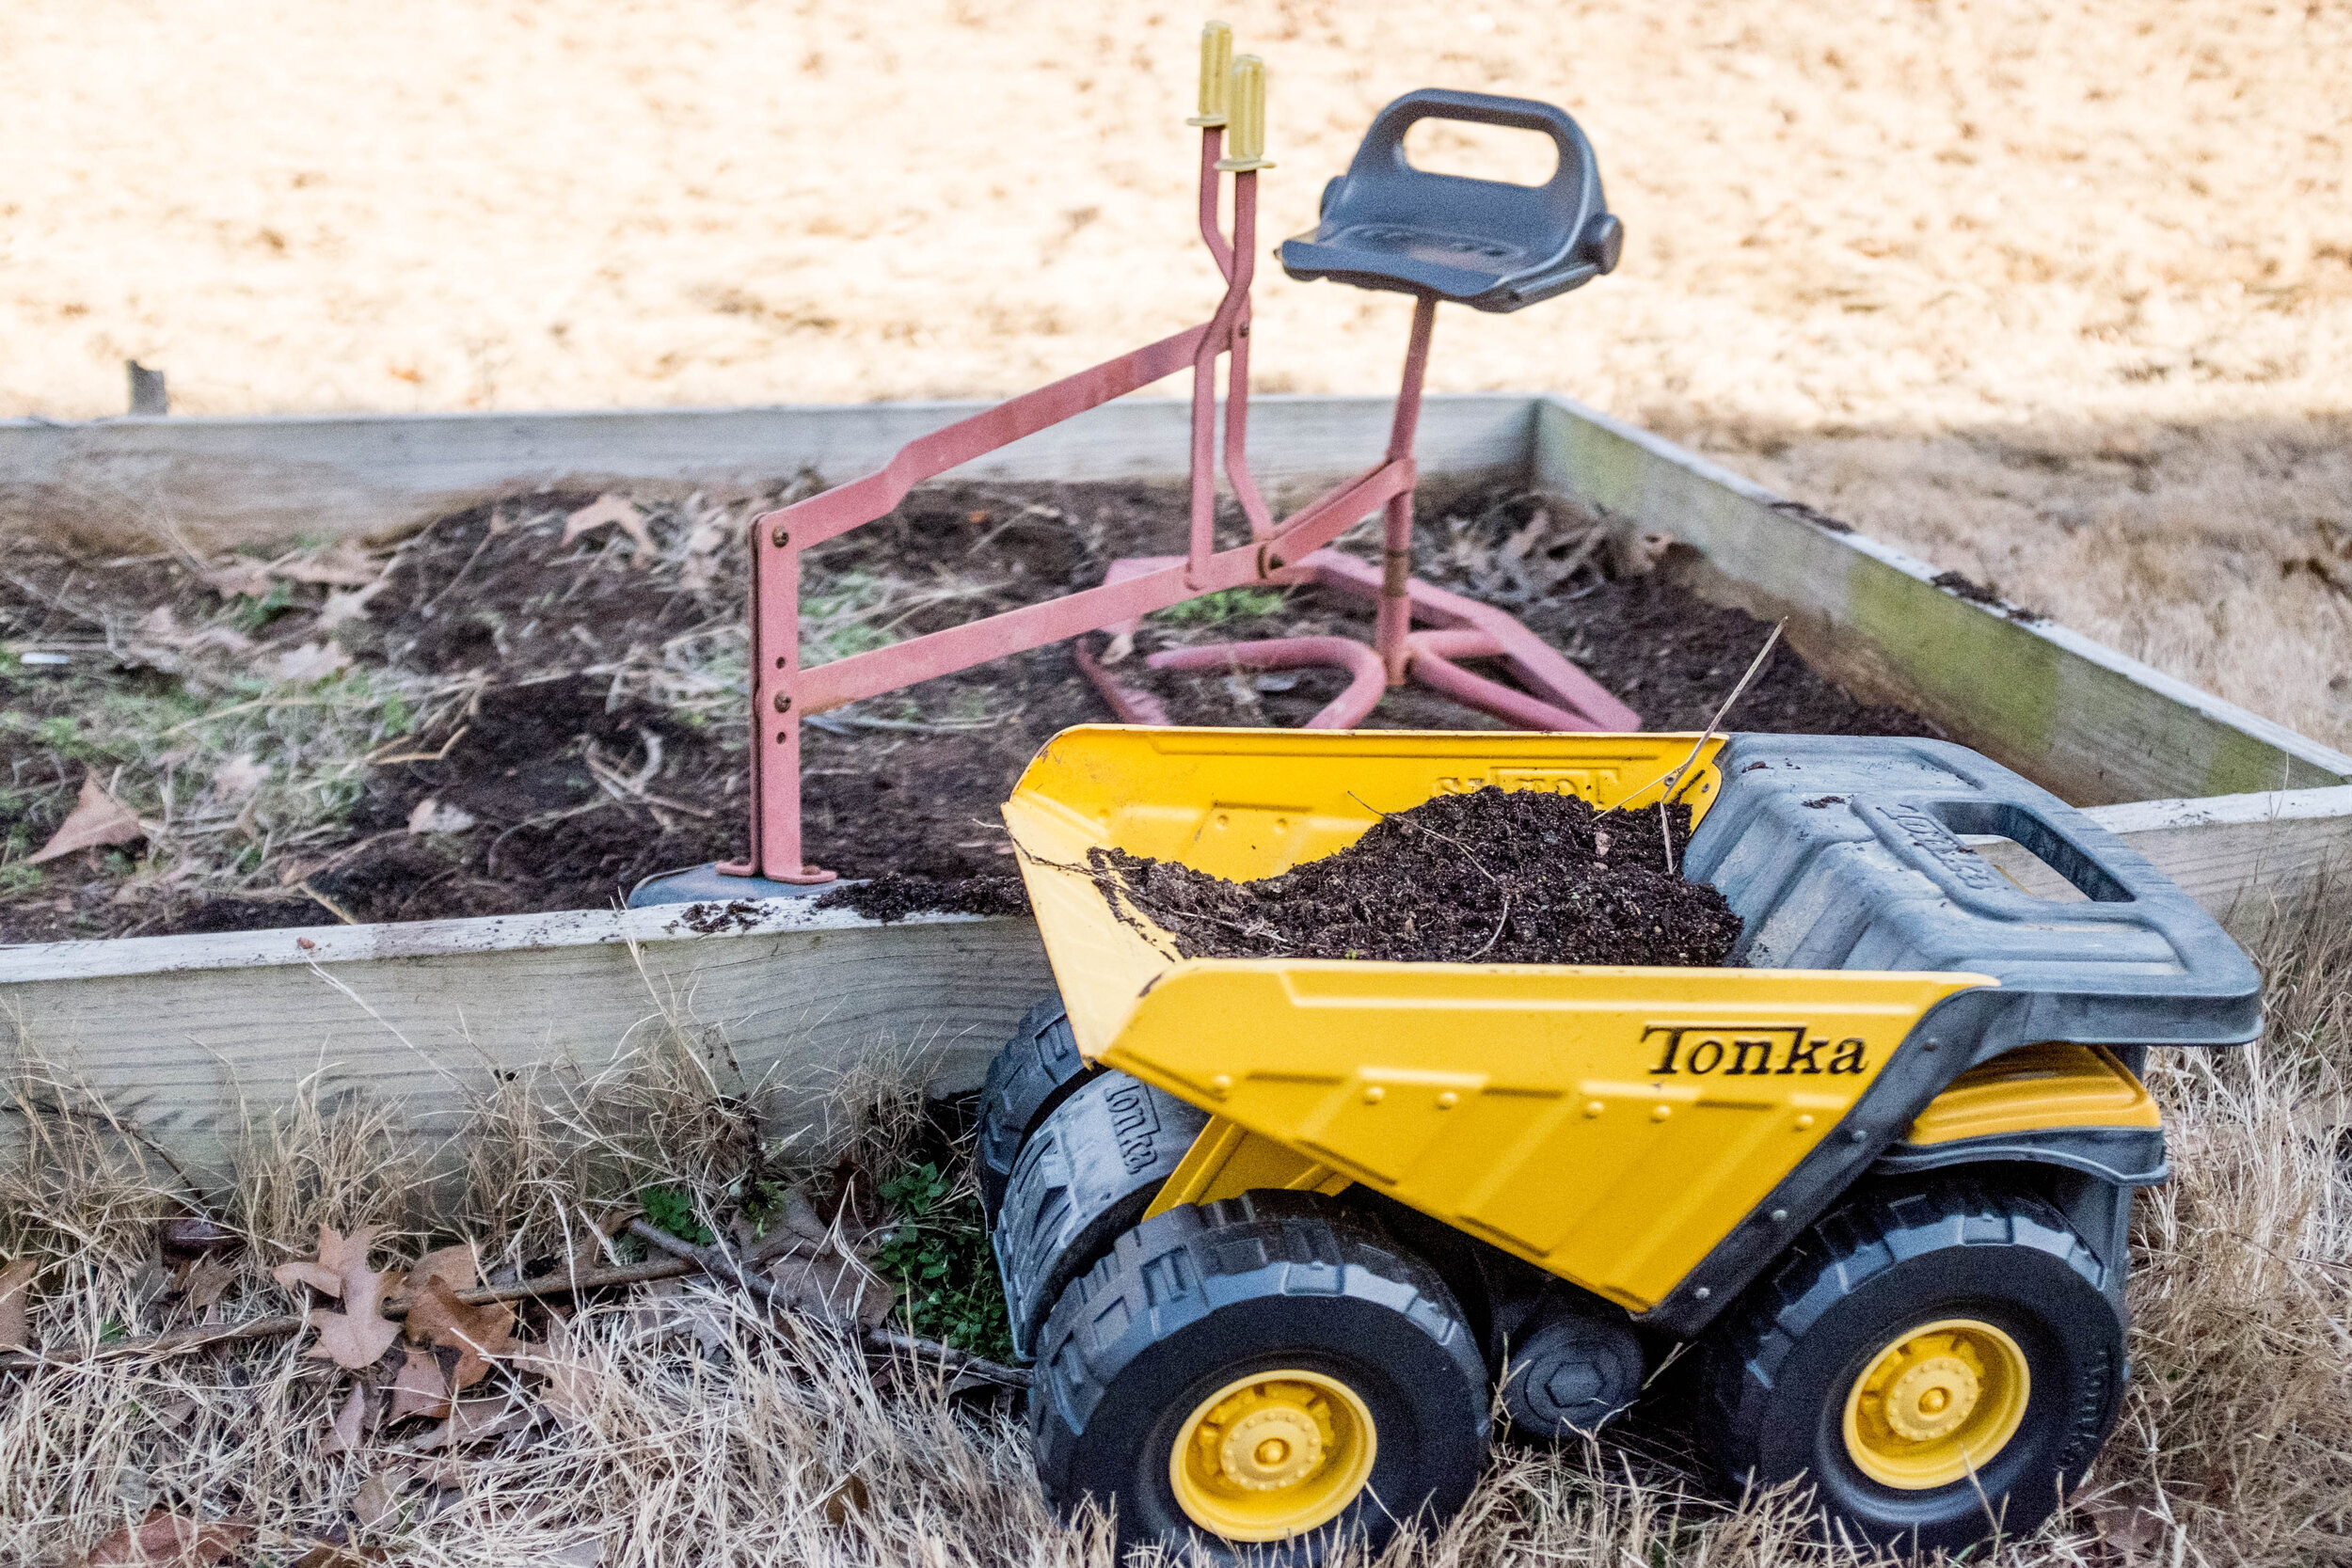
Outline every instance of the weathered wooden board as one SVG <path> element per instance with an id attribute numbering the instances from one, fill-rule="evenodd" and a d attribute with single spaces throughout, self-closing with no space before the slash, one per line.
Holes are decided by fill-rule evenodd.
<path id="1" fill-rule="evenodd" d="M 2209 910 L 2242 935 L 2257 935 L 2274 919 L 2293 920 L 2324 903 L 2352 911 L 2352 785 L 2325 788 L 2137 802 L 2095 809 L 2092 816 L 2147 856 Z"/>
<path id="2" fill-rule="evenodd" d="M 1809 660 L 1867 698 L 1903 705 L 2078 805 L 2294 789 L 2352 783 L 2352 759 L 2052 623 L 2022 620 L 1933 586 L 1934 568 L 1868 538 L 1820 526 L 1762 487 L 1649 434 L 1559 398 L 1545 398 L 1537 415 L 1533 467 L 1537 483 L 1580 499 L 1635 530 L 1666 533 L 1703 551 L 1702 591 L 1767 617 L 1788 617 L 1788 637 Z"/>
<path id="3" fill-rule="evenodd" d="M 754 904 L 747 917 L 711 919 L 712 905 L 31 946 L 0 950 L 1 1035 L 19 1055 L 101 1098 L 200 1180 L 218 1180 L 254 1108 L 287 1103 L 300 1081 L 316 1074 L 321 1095 L 360 1094 L 401 1101 L 419 1136 L 435 1144 L 457 1132 L 501 1074 L 567 1063 L 588 1073 L 675 1033 L 732 1082 L 769 1083 L 810 1098 L 874 1049 L 914 1053 L 936 1092 L 973 1089 L 1020 1014 L 1053 984 L 1032 922 L 932 917 L 881 927 L 794 899 Z M 2352 787 L 2094 808 L 2092 814 L 2243 932 L 2308 904 L 2352 869 Z M 2030 887 L 2051 875 L 2008 845 L 1984 851 Z M 0 1144 L 20 1130 L 0 1122 Z"/>
<path id="4" fill-rule="evenodd" d="M 19 1069 L 96 1096 L 201 1182 L 219 1180 L 254 1111 L 289 1103 L 306 1077 L 325 1101 L 354 1093 L 401 1102 L 419 1137 L 436 1145 L 456 1133 L 501 1072 L 566 1065 L 593 1074 L 627 1053 L 682 1037 L 727 1085 L 769 1084 L 786 1091 L 784 1105 L 805 1105 L 866 1052 L 914 1053 L 939 1091 L 977 1088 L 989 1058 L 1052 980 L 1030 921 L 923 917 L 885 927 L 789 898 L 738 907 L 739 917 L 710 905 L 22 946 L 0 950 L 0 1031 Z M 12 1117 L 0 1124 L 0 1143 L 22 1135 Z"/>
<path id="5" fill-rule="evenodd" d="M 853 405 L 490 414 L 0 421 L 0 523 L 132 540 L 166 523 L 213 546 L 383 534 L 519 488 L 752 491 L 811 469 L 834 483 L 880 467 L 906 441 L 989 406 L 977 401 Z M 957 478 L 998 481 L 1169 479 L 1184 473 L 1189 403 L 1169 398 L 1131 398 L 1090 411 L 956 470 Z M 1378 461 L 1387 439 L 1391 403 L 1385 398 L 1266 396 L 1251 400 L 1251 464 L 1272 496 L 1290 499 Z M 1421 424 L 1420 461 L 1427 472 L 1463 476 L 1524 468 L 1535 400 L 1524 394 L 1470 394 L 1428 399 Z"/>

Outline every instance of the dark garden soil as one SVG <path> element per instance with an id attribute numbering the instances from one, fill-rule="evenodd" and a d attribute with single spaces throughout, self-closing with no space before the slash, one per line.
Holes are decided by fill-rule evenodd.
<path id="1" fill-rule="evenodd" d="M 1487 787 L 1464 795 L 1446 795 L 1384 818 L 1349 847 L 1266 879 L 1234 883 L 1174 863 L 1097 848 L 1092 868 L 1113 895 L 1171 935 L 1184 957 L 1335 958 L 1411 961 L 1718 966 L 1724 962 L 1742 927 L 1719 891 L 1669 870 L 1666 839 L 1671 832 L 1677 863 L 1689 827 L 1689 809 L 1679 805 L 1633 813 L 1598 812 L 1577 797 Z"/>
<path id="2" fill-rule="evenodd" d="M 20 548 L 1 582 L 0 828 L 0 941 L 27 942 L 612 907 L 645 876 L 743 852 L 744 526 L 758 505 L 644 502 L 638 529 L 566 530 L 596 495 L 530 494 L 454 514 L 361 562 L 316 553 L 268 563 L 174 555 L 96 562 Z M 1002 908 L 1019 893 L 997 808 L 1030 756 L 1060 728 L 1111 718 L 1065 643 L 812 718 L 804 733 L 804 820 L 811 857 L 852 879 L 901 875 L 851 899 L 882 917 L 930 907 Z M 810 556 L 803 620 L 815 662 L 1098 582 L 1113 558 L 1169 550 L 1181 533 L 1182 496 L 1162 486 L 1113 485 L 936 488 Z M 1697 728 L 1738 678 L 1769 627 L 1696 597 L 1667 571 L 1597 545 L 1597 525 L 1523 493 L 1424 491 L 1420 557 L 1428 578 L 1511 608 L 1661 729 Z M 1366 610 L 1315 591 L 1234 592 L 1151 618 L 1127 651 L 1092 640 L 1126 682 L 1159 693 L 1180 723 L 1299 724 L 1342 687 L 1335 673 L 1148 673 L 1141 657 L 1164 645 L 1332 631 L 1369 636 Z M 1735 728 L 1836 733 L 1933 733 L 1911 714 L 1859 705 L 1783 646 L 1728 721 Z M 33 864 L 88 779 L 108 789 L 147 826 L 148 837 Z M 1409 687 L 1383 698 L 1370 727 L 1499 727 Z M 928 883 L 992 879 L 962 891 Z"/>

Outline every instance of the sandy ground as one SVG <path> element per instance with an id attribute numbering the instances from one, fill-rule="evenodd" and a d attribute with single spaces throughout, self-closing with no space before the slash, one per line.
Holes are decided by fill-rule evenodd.
<path id="1" fill-rule="evenodd" d="M 1379 103 L 1425 83 L 1540 97 L 1569 106 L 1590 131 L 1630 238 L 1621 272 L 1587 292 L 1509 318 L 1449 311 L 1437 339 L 1436 388 L 1551 388 L 1696 442 L 1746 470 L 2317 737 L 2352 745 L 2352 204 L 2347 5 L 1919 3 L 1495 6 L 1246 3 L 1223 10 L 1271 66 L 1268 238 L 1301 230 Z M 970 3 L 423 3 L 374 8 L 215 0 L 176 6 L 39 0 L 0 12 L 2 414 L 101 415 L 122 408 L 124 357 L 163 368 L 183 413 L 865 400 L 1011 391 L 1117 352 L 1204 313 L 1213 276 L 1189 236 L 1194 12 L 1120 2 L 1006 14 Z M 1388 385 L 1402 347 L 1403 301 L 1276 277 L 1260 292 L 1256 355 L 1266 389 L 1363 391 Z M 1456 168 L 1520 169 L 1502 134 L 1425 150 Z"/>

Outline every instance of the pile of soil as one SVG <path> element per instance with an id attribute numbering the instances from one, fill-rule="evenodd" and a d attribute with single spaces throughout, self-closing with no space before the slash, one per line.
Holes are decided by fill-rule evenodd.
<path id="1" fill-rule="evenodd" d="M 1691 822 L 1684 805 L 1630 813 L 1597 812 L 1579 797 L 1488 787 L 1462 795 L 1444 795 L 1383 819 L 1347 848 L 1262 880 L 1235 883 L 1172 863 L 1097 848 L 1091 866 L 1109 895 L 1169 934 L 1184 958 L 1303 958 L 1410 961 L 1721 966 L 1741 932 L 1741 923 L 1717 889 L 1675 874 L 1665 858 L 1670 836 L 1677 864 Z"/>
<path id="2" fill-rule="evenodd" d="M 850 883 L 817 896 L 817 909 L 846 908 L 864 917 L 889 925 L 915 913 L 956 913 L 978 915 L 1025 914 L 1031 911 L 1025 885 L 1017 875 L 988 875 L 945 879 L 889 872 L 869 880 Z"/>
<path id="3" fill-rule="evenodd" d="M 230 599 L 194 561 L 87 562 L 20 552 L 0 588 L 0 635 L 18 647 L 53 645 L 75 623 L 74 680 L 0 662 L 0 826 L 14 859 L 48 839 L 88 773 L 131 797 L 142 767 L 170 768 L 170 757 L 59 750 L 55 729 L 117 691 L 196 706 L 246 698 L 189 672 L 207 654 L 152 656 L 141 626 L 218 625 L 238 614 L 255 668 L 322 642 L 350 657 L 352 675 L 395 679 L 431 695 L 406 734 L 368 751 L 334 819 L 290 840 L 247 816 L 230 830 L 259 861 L 234 887 L 152 871 L 139 844 L 58 862 L 0 886 L 0 942 L 31 942 L 612 907 L 647 875 L 744 853 L 747 779 L 740 637 L 748 594 L 740 528 L 755 509 L 806 491 L 806 480 L 730 510 L 648 499 L 644 541 L 610 528 L 574 539 L 565 517 L 593 494 L 521 494 L 445 516 L 401 544 L 359 616 L 333 619 L 330 590 L 281 583 L 264 599 Z M 804 833 L 810 858 L 850 878 L 905 878 L 842 899 L 884 919 L 923 908 L 1007 909 L 1019 895 L 997 808 L 1034 752 L 1059 729 L 1112 717 L 1064 645 L 1037 650 L 811 719 L 804 730 Z M 1419 554 L 1424 577 L 1512 609 L 1661 729 L 1702 725 L 1770 628 L 1693 594 L 1672 571 L 1589 546 L 1599 525 L 1517 490 L 1422 489 Z M 882 519 L 810 552 L 804 604 L 846 584 L 891 584 L 880 629 L 901 639 L 1099 583 L 1112 559 L 1171 550 L 1183 536 L 1184 495 L 1165 485 L 935 486 Z M 1178 722 L 1284 726 L 1301 723 L 1344 685 L 1337 672 L 1147 672 L 1143 657 L 1165 646 L 1327 632 L 1369 639 L 1370 607 L 1311 590 L 1237 594 L 1148 619 L 1127 650 L 1091 639 L 1125 682 L 1159 692 Z M 1783 646 L 1728 721 L 1735 728 L 1828 733 L 1932 734 L 1915 716 L 1857 703 Z M 1386 694 L 1367 728 L 1496 728 L 1498 723 L 1412 686 Z M 1247 537 L 1242 518 L 1224 515 L 1221 543 Z M 419 820 L 469 822 L 458 832 L 419 832 Z"/>

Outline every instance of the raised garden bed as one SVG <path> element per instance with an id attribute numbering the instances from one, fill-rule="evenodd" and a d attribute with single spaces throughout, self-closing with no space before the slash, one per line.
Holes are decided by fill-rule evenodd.
<path id="1" fill-rule="evenodd" d="M 569 779 L 613 799 L 582 746 L 551 759 L 508 739 L 503 767 L 454 775 L 468 735 L 437 761 L 376 762 L 356 805 L 404 857 L 424 848 L 445 880 L 350 889 L 353 898 L 519 897 L 504 887 L 508 849 L 529 848 L 580 891 L 574 911 L 33 944 L 0 952 L 18 1049 L 107 1099 L 194 1171 L 221 1168 L 257 1111 L 290 1100 L 294 1083 L 397 1098 L 421 1137 L 453 1133 L 481 1086 L 535 1063 L 600 1063 L 669 1028 L 753 1078 L 808 1084 L 885 1034 L 930 1053 L 941 1089 L 976 1086 L 982 1064 L 1048 978 L 1025 920 L 921 916 L 887 927 L 805 902 L 613 911 L 608 903 L 636 873 L 723 853 L 736 830 L 726 690 L 685 683 L 660 648 L 677 635 L 737 636 L 725 551 L 688 547 L 713 511 L 734 520 L 803 473 L 854 475 L 968 404 L 834 409 L 0 425 L 0 506 L 118 557 L 154 553 L 151 522 L 167 511 L 194 557 L 309 535 L 326 559 L 461 517 L 437 564 L 496 534 L 514 595 L 560 569 L 639 608 L 574 618 L 591 639 L 544 688 L 520 687 L 509 728 L 559 748 L 585 734 L 628 801 L 600 804 Z M 1772 682 L 1823 671 L 1858 702 L 1899 707 L 2086 806 L 2218 911 L 2295 912 L 2315 895 L 2352 836 L 2352 761 L 2057 627 L 1935 585 L 1933 571 L 1651 437 L 1554 398 L 1432 398 L 1419 451 L 1433 528 L 1478 517 L 1469 495 L 1559 497 L 1558 523 L 1605 522 L 1618 577 L 1603 585 L 1587 566 L 1546 591 L 1527 616 L 1658 725 L 1698 724 L 1775 618 L 1797 654 L 1742 702 L 1739 725 L 1835 729 Z M 1101 715 L 1062 652 L 974 673 L 976 696 L 939 681 L 811 739 L 812 784 L 853 804 L 911 786 L 959 804 L 895 845 L 813 812 L 824 854 L 851 871 L 952 854 L 958 866 L 1000 864 L 993 809 L 1018 761 L 1060 722 Z M 1183 405 L 1134 401 L 1107 406 L 960 473 L 940 538 L 974 542 L 1030 503 L 1088 517 L 1073 497 L 1148 496 L 1180 469 Z M 520 627 L 424 636 L 437 563 L 415 584 L 369 600 L 371 633 L 416 637 L 375 657 L 424 687 L 401 735 L 352 734 L 342 758 L 459 733 L 426 705 Z M 1262 480 L 1299 499 L 1379 448 L 1384 400 L 1275 398 L 1252 420 Z M 1032 586 L 1131 546 L 1106 531 L 1099 545 L 1022 514 Z M 614 523 L 562 543 L 562 516 L 608 491 L 645 502 L 651 566 Z M 1192 719 L 1228 703 L 1281 719 L 1315 693 L 1191 682 Z M 1479 593 L 1517 592 L 1438 536 L 1425 568 Z M 469 787 L 474 830 L 410 834 L 401 808 L 454 804 Z M 587 800 L 595 811 L 512 832 L 493 874 L 460 846 Z M 244 633 L 283 656 L 319 641 L 284 605 L 285 630 Z M 1509 507 L 1466 533 L 1477 545 L 1513 537 L 1529 516 Z M 1246 615 L 1217 626 L 1162 622 L 1150 635 L 1225 638 L 1247 629 Z M 839 744 L 864 766 L 829 784 L 820 748 Z M 589 844 L 610 858 L 566 872 L 563 847 Z M 646 776 L 643 729 L 664 736 L 663 769 Z M 694 555 L 711 557 L 709 586 L 679 592 Z M 643 707 L 657 678 L 670 680 L 660 730 Z M 318 582 L 291 590 L 306 602 L 358 588 Z M 1661 666 L 1651 638 L 1678 641 L 1685 661 Z M 260 902 L 308 896 L 272 884 Z M 676 717 L 707 702 L 705 728 Z M 946 788 L 961 757 L 972 781 Z"/>

